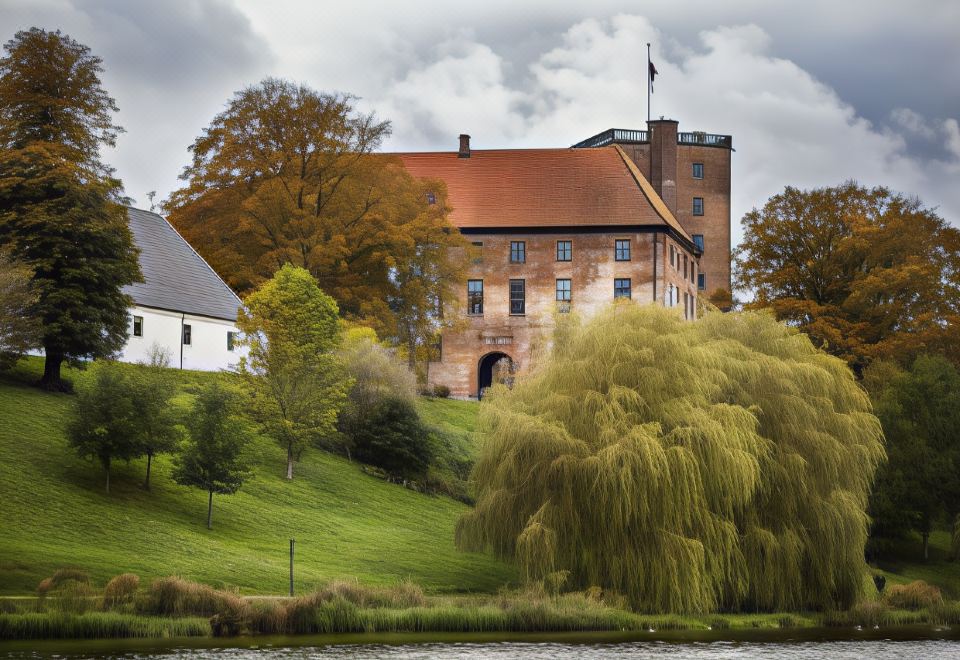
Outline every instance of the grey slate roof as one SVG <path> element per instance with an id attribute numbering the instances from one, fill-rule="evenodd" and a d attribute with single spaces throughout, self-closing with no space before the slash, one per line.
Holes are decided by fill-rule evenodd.
<path id="1" fill-rule="evenodd" d="M 145 281 L 125 287 L 123 291 L 133 297 L 136 304 L 148 307 L 235 321 L 241 301 L 217 274 L 171 225 L 159 214 L 128 207 L 129 225 L 136 245 L 140 248 L 140 265 Z"/>

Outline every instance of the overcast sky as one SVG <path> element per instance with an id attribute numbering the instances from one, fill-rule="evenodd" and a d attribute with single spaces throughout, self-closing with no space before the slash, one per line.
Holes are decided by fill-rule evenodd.
<path id="1" fill-rule="evenodd" d="M 960 226 L 960 3 L 955 0 L 896 2 L 860 0 L 755 0 L 541 1 L 328 2 L 281 0 L 0 0 L 0 19 L 4 40 L 31 26 L 63 30 L 104 59 L 104 84 L 120 106 L 118 122 L 128 130 L 104 157 L 116 167 L 130 197 L 147 207 L 146 191 L 156 190 L 161 200 L 178 185 L 177 176 L 189 159 L 187 148 L 235 91 L 270 75 L 289 78 L 321 90 L 350 92 L 361 97 L 361 105 L 394 123 L 387 150 L 454 150 L 459 132 L 471 133 L 474 148 L 567 146 L 606 128 L 644 128 L 646 42 L 659 72 L 651 113 L 679 120 L 681 129 L 734 135 L 733 221 L 737 237 L 741 215 L 787 185 L 806 187 L 836 184 L 850 178 L 915 195 Z"/>

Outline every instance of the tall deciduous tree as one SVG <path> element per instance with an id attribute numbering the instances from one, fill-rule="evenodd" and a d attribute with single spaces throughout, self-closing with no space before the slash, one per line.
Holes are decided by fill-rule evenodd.
<path id="1" fill-rule="evenodd" d="M 391 275 L 392 290 L 388 297 L 395 327 L 388 329 L 389 336 L 396 338 L 398 344 L 405 347 L 409 368 L 415 372 L 418 355 L 422 355 L 424 364 L 429 365 L 434 340 L 443 328 L 450 327 L 457 317 L 453 308 L 464 276 L 465 260 L 465 242 L 459 232 L 446 219 L 447 210 L 442 203 L 446 195 L 438 191 L 438 183 L 423 179 L 416 185 L 410 185 L 395 194 L 394 203 L 407 205 L 402 215 L 417 218 L 397 240 L 404 243 L 401 251 L 403 258 L 397 259 Z M 434 199 L 435 203 L 423 206 L 422 199 Z"/>
<path id="2" fill-rule="evenodd" d="M 580 589 L 594 585 L 622 591 L 642 610 L 668 612 L 743 609 L 786 610 L 847 607 L 861 597 L 866 575 L 867 499 L 876 467 L 884 458 L 880 423 L 870 412 L 870 401 L 843 361 L 816 350 L 805 336 L 762 313 L 709 313 L 692 324 L 659 307 L 624 304 L 614 305 L 583 326 L 562 324 L 551 356 L 533 373 L 517 381 L 512 390 L 496 388 L 481 406 L 480 433 L 484 441 L 473 475 L 477 491 L 477 506 L 462 517 L 456 533 L 463 548 L 492 548 L 497 555 L 517 561 L 530 579 L 543 579 L 556 571 L 569 571 L 569 582 Z"/>
<path id="3" fill-rule="evenodd" d="M 0 250 L 0 368 L 5 368 L 14 363 L 27 351 L 38 346 L 40 337 L 38 320 L 34 314 L 34 307 L 39 299 L 32 281 L 32 270 L 25 265 L 12 259 L 8 251 Z"/>
<path id="4" fill-rule="evenodd" d="M 88 384 L 80 388 L 67 429 L 68 441 L 81 457 L 97 459 L 105 470 L 105 492 L 110 493 L 111 464 L 117 460 L 130 460 L 142 454 L 137 438 L 136 425 L 139 412 L 130 393 L 131 378 L 126 368 L 117 362 L 98 362 L 93 368 L 93 374 Z"/>
<path id="5" fill-rule="evenodd" d="M 921 355 L 906 371 L 889 362 L 875 362 L 865 371 L 864 384 L 870 393 L 876 413 L 883 425 L 889 461 L 879 472 L 871 496 L 870 511 L 873 521 L 872 535 L 878 540 L 902 537 L 912 530 L 919 533 L 923 542 L 922 557 L 927 560 L 929 537 L 936 523 L 950 524 L 960 511 L 960 437 L 956 434 L 960 424 L 960 374 L 948 360 L 940 356 Z"/>
<path id="6" fill-rule="evenodd" d="M 40 296 L 36 309 L 43 326 L 42 342 L 46 357 L 41 385 L 51 389 L 64 389 L 59 370 L 64 360 L 109 356 L 122 348 L 127 336 L 129 297 L 123 294 L 122 286 L 141 280 L 140 270 L 121 195 L 121 183 L 98 157 L 101 146 L 113 146 L 120 128 L 111 122 L 117 106 L 100 85 L 101 60 L 91 54 L 88 48 L 60 33 L 35 28 L 19 33 L 5 45 L 5 55 L 0 60 L 0 244 L 9 245 L 15 257 L 29 265 Z"/>
<path id="7" fill-rule="evenodd" d="M 462 240 L 446 220 L 445 188 L 441 182 L 417 180 L 408 173 L 398 159 L 373 152 L 389 132 L 389 124 L 357 112 L 350 96 L 323 93 L 282 80 L 269 79 L 237 93 L 192 147 L 193 161 L 181 176 L 187 184 L 172 195 L 167 205 L 170 219 L 236 290 L 249 292 L 288 262 L 308 270 L 337 302 L 344 316 L 367 319 L 383 337 L 419 341 L 431 322 L 421 321 L 458 290 L 455 278 L 446 277 L 453 268 L 452 251 Z M 425 274 L 415 287 L 402 287 L 416 271 Z"/>
<path id="8" fill-rule="evenodd" d="M 199 393 L 190 412 L 186 426 L 189 433 L 189 438 L 182 451 L 175 459 L 173 478 L 178 484 L 200 488 L 208 493 L 207 527 L 212 530 L 212 503 L 214 494 L 232 494 L 238 491 L 249 474 L 249 470 L 244 457 L 244 450 L 251 436 L 244 422 L 237 414 L 238 396 L 214 380 Z"/>
<path id="9" fill-rule="evenodd" d="M 928 351 L 948 351 L 956 364 L 960 359 L 960 232 L 914 198 L 908 198 L 883 188 L 868 189 L 852 182 L 833 188 L 802 190 L 791 187 L 769 199 L 762 209 L 754 209 L 743 218 L 744 238 L 736 255 L 736 278 L 739 287 L 755 295 L 746 308 L 772 308 L 778 317 L 806 332 L 817 345 L 847 360 L 858 371 L 873 359 L 886 357 L 908 365 L 917 354 Z"/>
<path id="10" fill-rule="evenodd" d="M 249 349 L 248 355 L 241 359 L 240 368 L 254 395 L 253 413 L 269 433 L 287 452 L 286 478 L 292 479 L 294 463 L 310 445 L 335 432 L 338 413 L 343 406 L 351 384 L 335 356 L 339 338 L 339 318 L 336 302 L 319 288 L 315 279 L 305 269 L 287 264 L 246 299 L 238 320 L 243 342 Z"/>

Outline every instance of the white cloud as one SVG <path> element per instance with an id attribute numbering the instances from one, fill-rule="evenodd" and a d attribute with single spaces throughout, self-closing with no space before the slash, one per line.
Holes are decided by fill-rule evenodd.
<path id="1" fill-rule="evenodd" d="M 953 156 L 955 161 L 960 162 L 960 125 L 956 119 L 950 118 L 945 120 L 942 126 L 942 131 L 946 139 L 946 147 Z M 955 172 L 957 163 L 954 162 Z"/>
<path id="2" fill-rule="evenodd" d="M 393 119 L 397 142 L 402 144 L 449 143 L 449 149 L 455 148 L 455 137 L 462 132 L 474 131 L 479 135 L 493 133 L 514 139 L 522 135 L 523 120 L 516 106 L 524 99 L 521 91 L 511 89 L 504 83 L 504 61 L 487 46 L 455 37 L 437 46 L 433 60 L 421 68 L 413 70 L 389 87 L 389 93 L 378 106 L 378 112 Z"/>
<path id="3" fill-rule="evenodd" d="M 936 135 L 935 129 L 931 127 L 924 117 L 920 114 L 909 108 L 902 107 L 893 109 L 890 114 L 891 120 L 899 129 L 926 139 L 933 139 Z"/>

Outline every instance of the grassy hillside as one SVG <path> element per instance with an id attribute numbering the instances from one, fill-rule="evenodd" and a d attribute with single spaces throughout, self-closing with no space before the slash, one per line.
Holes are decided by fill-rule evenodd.
<path id="1" fill-rule="evenodd" d="M 67 445 L 62 429 L 73 398 L 67 395 L 44 393 L 24 384 L 39 375 L 40 360 L 27 361 L 12 374 L 0 377 L 0 502 L 4 503 L 0 537 L 0 594 L 31 594 L 39 581 L 61 566 L 76 566 L 88 570 L 99 584 L 119 572 L 132 571 L 146 578 L 174 573 L 216 586 L 235 586 L 245 593 L 284 593 L 287 587 L 288 539 L 297 538 L 296 583 L 299 590 L 311 589 L 321 580 L 343 577 L 381 585 L 408 577 L 432 591 L 489 591 L 516 578 L 513 570 L 487 556 L 457 552 L 453 543 L 454 524 L 466 507 L 448 498 L 422 495 L 363 474 L 357 464 L 313 449 L 296 468 L 294 482 L 283 480 L 284 454 L 274 443 L 260 437 L 251 451 L 256 474 L 237 495 L 214 497 L 214 530 L 205 529 L 206 494 L 171 482 L 169 456 L 155 461 L 152 493 L 141 489 L 145 461 L 116 464 L 110 496 L 103 492 L 103 475 L 98 465 L 79 459 Z M 428 400 L 421 405 L 429 422 L 466 437 L 475 421 L 476 404 L 456 401 Z M 217 375 L 182 372 L 180 401 L 189 400 L 190 385 Z M 68 378 L 81 381 L 87 373 L 69 370 Z"/>

